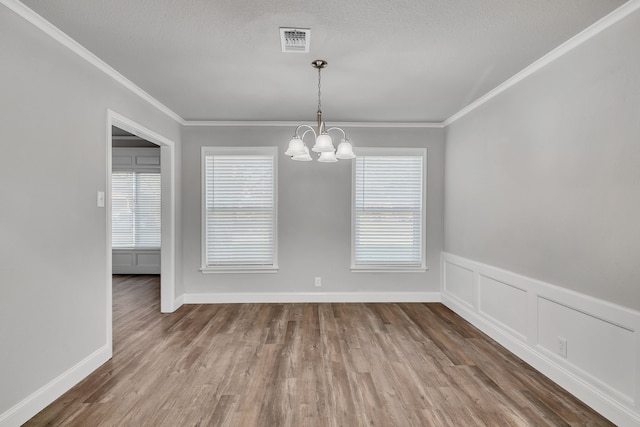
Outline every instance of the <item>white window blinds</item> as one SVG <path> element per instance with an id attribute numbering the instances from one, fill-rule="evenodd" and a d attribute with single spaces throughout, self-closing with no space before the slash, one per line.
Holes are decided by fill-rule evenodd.
<path id="1" fill-rule="evenodd" d="M 112 248 L 159 248 L 161 241 L 161 173 L 151 172 L 116 171 L 112 172 Z"/>
<path id="2" fill-rule="evenodd" d="M 276 230 L 275 152 L 273 148 L 248 150 L 216 148 L 203 149 L 204 159 L 203 171 L 204 175 L 204 245 L 203 269 L 237 269 L 276 268 L 275 234 Z"/>
<path id="3" fill-rule="evenodd" d="M 403 268 L 408 269 L 425 267 L 423 246 L 424 225 L 423 198 L 424 184 L 423 171 L 425 151 L 417 148 L 417 155 L 367 155 L 367 150 L 361 150 L 355 160 L 354 179 L 353 236 L 353 268 Z"/>

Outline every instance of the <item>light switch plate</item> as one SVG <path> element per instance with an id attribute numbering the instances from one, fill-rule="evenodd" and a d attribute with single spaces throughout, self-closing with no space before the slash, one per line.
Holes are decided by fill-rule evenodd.
<path id="1" fill-rule="evenodd" d="M 97 194 L 97 206 L 100 207 L 105 207 L 105 192 L 101 191 L 98 191 Z"/>

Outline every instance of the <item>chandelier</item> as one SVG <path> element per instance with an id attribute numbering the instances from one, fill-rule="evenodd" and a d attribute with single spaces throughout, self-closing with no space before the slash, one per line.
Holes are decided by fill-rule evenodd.
<path id="1" fill-rule="evenodd" d="M 315 60 L 310 64 L 318 70 L 318 99 L 317 122 L 317 131 L 311 126 L 304 124 L 299 125 L 295 130 L 293 138 L 290 141 L 285 155 L 291 156 L 292 160 L 299 161 L 312 161 L 309 148 L 305 145 L 304 140 L 305 136 L 310 133 L 313 134 L 315 143 L 311 149 L 314 152 L 319 153 L 318 162 L 329 163 L 338 161 L 338 159 L 352 159 L 356 157 L 353 151 L 353 147 L 347 138 L 345 131 L 338 127 L 333 127 L 327 128 L 322 119 L 321 102 L 321 70 L 327 66 L 327 62 L 323 60 Z M 329 132 L 338 131 L 342 133 L 342 139 L 336 150 Z"/>

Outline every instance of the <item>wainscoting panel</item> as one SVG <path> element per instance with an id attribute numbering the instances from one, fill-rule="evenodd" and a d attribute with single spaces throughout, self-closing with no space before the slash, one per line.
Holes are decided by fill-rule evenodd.
<path id="1" fill-rule="evenodd" d="M 112 159 L 112 163 L 113 165 L 122 166 L 126 166 L 131 167 L 133 164 L 133 160 L 132 156 L 126 155 L 113 155 Z"/>
<path id="2" fill-rule="evenodd" d="M 444 262 L 443 270 L 444 274 L 447 279 L 444 281 L 445 291 L 451 294 L 470 307 L 474 305 L 474 296 L 473 291 L 474 279 L 472 270 L 462 267 L 456 264 Z"/>
<path id="3" fill-rule="evenodd" d="M 524 341 L 526 340 L 527 326 L 527 291 L 515 286 L 510 285 L 480 274 L 478 284 L 479 312 L 501 325 L 507 332 Z"/>
<path id="4" fill-rule="evenodd" d="M 160 251 L 156 251 L 152 253 L 150 252 L 140 252 L 136 253 L 136 265 L 143 267 L 160 267 Z"/>
<path id="5" fill-rule="evenodd" d="M 131 251 L 123 252 L 125 251 L 114 250 L 112 254 L 112 262 L 114 274 L 119 274 L 116 269 L 123 268 L 127 268 L 132 266 L 135 264 L 134 257 L 134 253 Z"/>
<path id="6" fill-rule="evenodd" d="M 619 426 L 640 426 L 640 312 L 495 267 L 447 253 L 442 253 L 442 302 L 447 306 L 521 358 Z"/>
<path id="7" fill-rule="evenodd" d="M 154 156 L 150 156 L 138 155 L 134 158 L 136 158 L 136 166 L 151 166 L 160 167 L 160 157 L 156 155 Z"/>
<path id="8" fill-rule="evenodd" d="M 112 255 L 112 274 L 160 274 L 161 268 L 160 260 L 161 256 L 160 250 L 144 250 L 114 249 Z"/>
<path id="9" fill-rule="evenodd" d="M 633 402 L 634 385 L 633 376 L 629 374 L 635 371 L 634 332 L 630 329 L 539 296 L 538 303 L 538 345 L 555 357 L 565 358 L 568 364 L 580 370 L 585 374 L 590 376 L 602 386 L 608 388 L 628 402 Z M 566 340 L 566 358 L 558 354 L 559 338 Z"/>

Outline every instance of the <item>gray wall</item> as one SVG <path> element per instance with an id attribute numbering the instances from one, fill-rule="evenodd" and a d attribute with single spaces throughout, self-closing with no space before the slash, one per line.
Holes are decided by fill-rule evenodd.
<path id="1" fill-rule="evenodd" d="M 456 122 L 447 128 L 446 156 L 445 251 L 636 309 L 640 309 L 640 292 L 638 286 L 640 273 L 640 131 L 640 12 L 631 15 Z"/>
<path id="2" fill-rule="evenodd" d="M 350 273 L 351 211 L 351 161 L 342 161 L 332 164 L 321 164 L 317 162 L 294 162 L 283 154 L 294 129 L 287 127 L 186 127 L 183 133 L 183 234 L 184 238 L 183 261 L 183 280 L 185 293 L 254 292 L 392 292 L 439 291 L 439 259 L 443 241 L 443 199 L 444 129 L 376 128 L 352 128 L 346 129 L 356 151 L 358 146 L 387 146 L 428 147 L 427 253 L 429 270 L 424 273 Z M 278 246 L 280 271 L 276 274 L 203 274 L 199 272 L 201 255 L 201 210 L 200 160 L 201 146 L 248 146 L 275 145 L 279 146 L 278 169 L 279 227 Z M 314 287 L 314 276 L 322 276 L 322 288 Z"/>
<path id="3" fill-rule="evenodd" d="M 106 344 L 107 292 L 106 209 L 96 207 L 96 191 L 106 189 L 107 142 L 107 107 L 175 141 L 180 139 L 179 125 L 5 7 L 0 6 L 0 216 L 0 385 L 0 415 Z"/>

